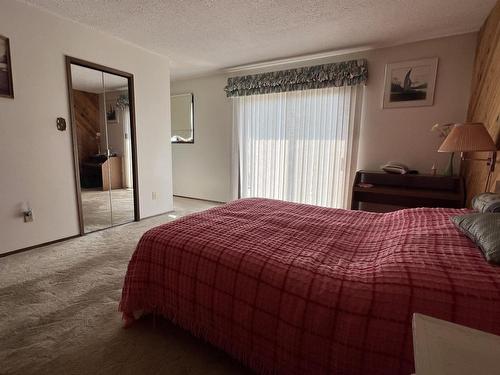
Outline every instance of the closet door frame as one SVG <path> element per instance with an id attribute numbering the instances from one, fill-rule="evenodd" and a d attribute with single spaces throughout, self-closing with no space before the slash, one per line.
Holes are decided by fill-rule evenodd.
<path id="1" fill-rule="evenodd" d="M 134 211 L 134 221 L 140 221 L 139 204 L 139 194 L 137 170 L 137 157 L 136 134 L 134 83 L 134 78 L 133 74 L 77 58 L 65 55 L 69 107 L 73 152 L 75 181 L 78 212 L 80 236 L 86 234 L 84 230 L 84 225 L 81 192 L 77 133 L 75 117 L 72 78 L 71 66 L 75 65 L 119 76 L 126 78 L 128 82 L 128 89 L 130 112 L 130 123 L 132 162 L 133 174 L 133 183 L 134 189 L 133 193 Z M 99 229 L 104 230 L 109 228 Z"/>

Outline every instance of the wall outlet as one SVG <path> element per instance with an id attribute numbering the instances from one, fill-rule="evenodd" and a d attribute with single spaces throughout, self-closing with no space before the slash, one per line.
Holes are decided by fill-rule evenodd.
<path id="1" fill-rule="evenodd" d="M 158 193 L 154 191 L 152 193 L 152 200 L 157 200 L 158 198 Z"/>
<path id="2" fill-rule="evenodd" d="M 24 222 L 33 222 L 33 213 L 31 209 L 29 209 L 23 212 L 24 219 Z"/>

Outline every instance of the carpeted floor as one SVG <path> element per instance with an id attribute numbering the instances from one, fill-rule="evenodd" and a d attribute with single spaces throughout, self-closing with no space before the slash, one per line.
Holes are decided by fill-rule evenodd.
<path id="1" fill-rule="evenodd" d="M 134 212 L 133 189 L 114 189 L 110 191 L 105 191 L 97 189 L 82 189 L 81 194 L 85 234 L 97 230 L 134 221 Z"/>
<path id="2" fill-rule="evenodd" d="M 123 329 L 117 308 L 124 276 L 128 262 L 139 238 L 146 230 L 188 213 L 208 208 L 214 204 L 194 200 L 175 198 L 176 212 L 94 233 L 64 242 L 5 257 L 0 259 L 0 374 L 167 374 L 171 375 L 206 374 L 249 374 L 249 371 L 223 353 L 164 320 L 157 320 L 155 326 L 151 320 L 140 321 L 129 329 Z"/>

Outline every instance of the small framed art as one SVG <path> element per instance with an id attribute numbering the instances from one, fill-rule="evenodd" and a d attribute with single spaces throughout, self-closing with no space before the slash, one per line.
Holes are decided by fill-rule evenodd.
<path id="1" fill-rule="evenodd" d="M 438 62 L 438 57 L 388 64 L 387 63 L 385 73 L 385 81 L 383 101 L 383 108 L 427 106 L 433 105 Z"/>

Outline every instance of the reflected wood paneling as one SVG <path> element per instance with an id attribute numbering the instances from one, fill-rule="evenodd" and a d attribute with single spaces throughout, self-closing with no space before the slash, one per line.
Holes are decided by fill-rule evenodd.
<path id="1" fill-rule="evenodd" d="M 472 82 L 472 89 L 468 112 L 468 121 L 484 123 L 499 148 L 500 122 L 499 118 L 500 114 L 500 0 L 496 5 L 483 25 L 479 33 Z M 467 191 L 467 201 L 468 207 L 473 196 L 484 191 L 488 170 L 486 162 L 472 161 L 462 162 L 463 167 L 462 171 L 466 179 Z M 488 190 L 493 190 L 496 180 L 500 178 L 500 164 L 497 164 L 491 184 Z M 488 153 L 471 153 L 466 157 L 481 158 L 486 158 Z"/>
<path id="2" fill-rule="evenodd" d="M 96 133 L 100 132 L 100 120 L 99 97 L 100 95 L 77 90 L 73 90 L 74 107 L 75 121 L 77 130 L 78 152 L 79 161 L 80 165 L 90 156 L 98 153 L 98 142 L 96 138 Z"/>

